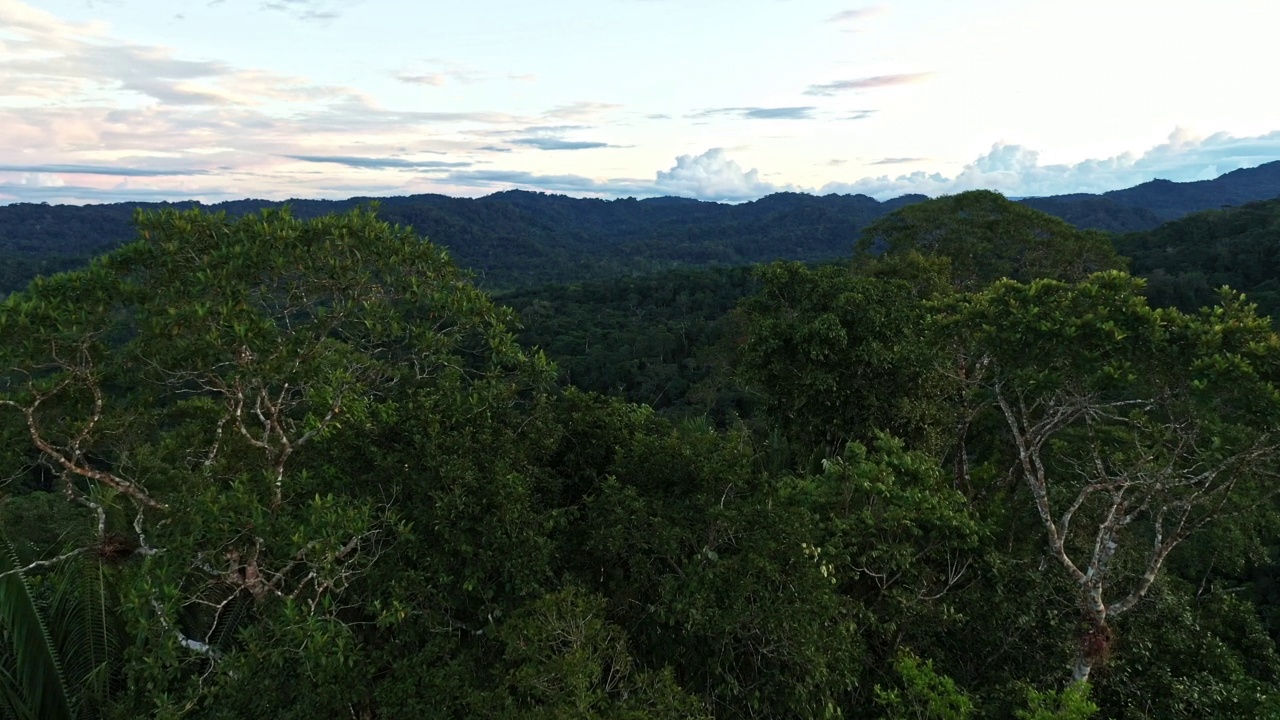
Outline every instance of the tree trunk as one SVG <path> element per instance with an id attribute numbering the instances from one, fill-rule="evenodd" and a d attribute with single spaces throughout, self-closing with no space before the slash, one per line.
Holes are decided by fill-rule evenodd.
<path id="1" fill-rule="evenodd" d="M 1092 658 L 1088 656 L 1087 652 L 1082 651 L 1075 662 L 1072 673 L 1072 684 L 1087 682 L 1094 662 Z"/>

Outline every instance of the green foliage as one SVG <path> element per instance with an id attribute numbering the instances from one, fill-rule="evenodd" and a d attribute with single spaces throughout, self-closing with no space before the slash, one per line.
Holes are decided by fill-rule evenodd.
<path id="1" fill-rule="evenodd" d="M 1121 625 L 1115 658 L 1108 663 L 1095 689 L 1095 700 L 1106 705 L 1110 717 L 1127 718 L 1269 717 L 1277 701 L 1277 682 L 1280 678 L 1280 656 L 1259 622 L 1257 610 L 1227 588 L 1198 587 L 1180 578 L 1172 577 L 1155 588 L 1147 605 Z"/>
<path id="2" fill-rule="evenodd" d="M 0 717 L 37 720 L 53 719 L 82 720 L 104 716 L 113 693 L 119 689 L 121 627 L 115 614 L 105 567 L 77 558 L 64 561 L 51 570 L 22 571 L 11 545 L 0 540 Z"/>
<path id="3" fill-rule="evenodd" d="M 1147 279 L 1147 295 L 1153 305 L 1175 307 L 1185 312 L 1193 312 L 1200 307 L 1213 304 L 1221 287 L 1226 285 L 1243 292 L 1258 306 L 1261 314 L 1276 317 L 1280 311 L 1280 200 L 1270 200 L 1228 209 L 1206 211 L 1171 222 L 1149 231 L 1127 235 L 1117 239 L 1117 249 L 1132 258 L 1132 272 Z"/>
<path id="4" fill-rule="evenodd" d="M 855 276 L 840 266 L 810 270 L 795 263 L 771 265 L 760 272 L 761 290 L 740 305 L 747 336 L 739 351 L 737 369 L 744 381 L 764 397 L 764 411 L 786 438 L 807 452 L 816 449 L 835 455 L 850 441 L 871 442 L 876 431 L 885 430 L 924 448 L 938 451 L 947 431 L 947 396 L 952 392 L 944 373 L 947 359 L 928 338 L 930 318 L 907 282 Z"/>
<path id="5" fill-rule="evenodd" d="M 582 510 L 590 529 L 576 544 L 581 577 L 598 583 L 607 597 L 615 598 L 616 620 L 626 631 L 638 656 L 657 666 L 671 666 L 680 685 L 703 696 L 717 717 L 756 717 L 783 714 L 799 717 L 824 717 L 854 701 L 863 654 L 853 604 L 838 594 L 830 576 L 804 550 L 816 540 L 807 512 L 782 496 L 750 468 L 749 447 L 742 438 L 732 444 L 706 432 L 679 432 L 657 426 L 622 443 Z"/>
<path id="6" fill-rule="evenodd" d="M 961 582 L 979 547 L 983 532 L 964 497 L 946 484 L 935 459 L 923 453 L 907 451 L 902 441 L 880 433 L 870 450 L 857 443 L 849 444 L 841 457 L 823 461 L 821 475 L 796 477 L 783 487 L 788 498 L 811 513 L 816 544 L 806 547 L 841 593 L 876 609 L 875 629 L 890 638 L 919 625 L 947 621 L 951 609 L 949 592 Z"/>
<path id="7" fill-rule="evenodd" d="M 972 191 L 904 207 L 873 223 L 864 230 L 857 244 L 857 253 L 863 256 L 883 253 L 894 255 L 916 251 L 925 255 L 937 255 L 949 258 L 953 281 L 959 288 L 974 289 L 1001 278 L 1026 281 L 1036 278 L 1052 278 L 1071 281 L 1080 280 L 1094 272 L 1123 267 L 1123 261 L 1115 252 L 1107 235 L 1098 231 L 1078 229 L 1059 219 L 1006 199 L 997 193 L 986 191 Z"/>
<path id="8" fill-rule="evenodd" d="M 722 366 L 726 361 L 713 355 L 720 345 L 728 345 L 736 328 L 731 311 L 756 285 L 749 267 L 694 272 L 676 271 L 650 276 L 568 286 L 552 286 L 504 294 L 497 298 L 517 311 L 524 326 L 518 337 L 524 345 L 543 349 L 560 369 L 562 382 L 580 389 L 616 396 L 676 415 L 704 414 L 723 422 L 734 414 L 749 414 L 750 406 L 741 390 L 723 383 Z"/>
<path id="9" fill-rule="evenodd" d="M 76 716 L 74 697 L 75 689 L 64 675 L 58 652 L 47 621 L 37 605 L 31 589 L 8 542 L 0 546 L 0 635 L 4 642 L 0 649 L 0 687 L 5 715 L 16 720 L 70 720 Z"/>
<path id="10" fill-rule="evenodd" d="M 332 659 L 320 641 L 355 642 L 347 628 L 363 614 L 356 589 L 385 550 L 409 535 L 395 498 L 433 454 L 386 453 L 379 443 L 403 418 L 483 432 L 492 426 L 482 420 L 526 406 L 552 375 L 544 360 L 521 351 L 504 325 L 511 315 L 466 283 L 439 249 L 364 212 L 303 222 L 281 212 L 241 218 L 170 212 L 137 218 L 142 239 L 80 272 L 44 279 L 0 305 L 3 366 L 30 370 L 9 375 L 3 417 L 33 433 L 44 462 L 64 470 L 58 482 L 64 492 L 103 509 L 106 536 L 126 538 L 124 577 L 122 605 L 137 639 L 129 669 L 135 709 L 198 706 L 201 695 L 221 684 L 202 680 L 243 617 L 253 617 L 244 643 L 257 643 L 259 662 L 285 664 L 290 647 L 317 647 L 302 664 L 321 678 Z M 253 613 L 243 613 L 242 596 L 252 597 Z M 335 695 L 317 692 L 315 708 Z M 353 593 L 354 606 L 338 599 Z"/>
<path id="11" fill-rule="evenodd" d="M 1093 664 L 1106 661 L 1112 644 L 1110 621 L 1138 607 L 1175 547 L 1220 516 L 1252 517 L 1265 510 L 1274 490 L 1277 447 L 1270 436 L 1280 419 L 1280 339 L 1240 296 L 1224 292 L 1221 305 L 1192 316 L 1174 310 L 1149 308 L 1141 294 L 1142 282 L 1120 272 L 1100 273 L 1074 285 L 1045 279 L 1024 285 L 1007 279 L 976 295 L 954 301 L 956 339 L 967 346 L 973 390 L 1007 426 L 1005 453 L 1028 492 L 1027 507 L 1039 519 L 1052 561 L 1072 581 L 1087 622 L 1074 676 L 1087 678 Z"/>
<path id="12" fill-rule="evenodd" d="M 499 630 L 499 639 L 504 645 L 505 691 L 481 714 L 492 717 L 565 718 L 710 718 L 698 700 L 678 689 L 670 672 L 649 673 L 638 667 L 628 651 L 625 634 L 607 621 L 605 601 L 571 588 L 545 597 L 519 612 Z"/>
<path id="13" fill-rule="evenodd" d="M 438 247 L 365 211 L 307 220 L 276 211 L 237 219 L 191 211 L 138 216 L 139 240 L 80 271 L 40 279 L 0 307 L 0 476 L 12 478 L 0 515 L 24 562 L 79 548 L 104 561 L 4 577 L 27 582 L 27 610 L 5 589 L 6 627 L 25 621 L 31 663 L 5 665 L 9 696 L 31 707 L 21 671 L 65 688 L 69 708 L 119 717 L 722 717 L 1014 717 L 1025 718 L 1266 716 L 1276 708 L 1280 663 L 1267 623 L 1267 586 L 1252 573 L 1274 533 L 1272 433 L 1279 417 L 1280 341 L 1237 294 L 1195 314 L 1150 308 L 1140 282 L 1117 272 L 1080 278 L 1089 263 L 1112 267 L 1094 235 L 1075 233 L 991 195 L 969 194 L 913 207 L 878 226 L 903 243 L 850 268 L 786 266 L 660 276 L 509 293 L 528 329 L 517 338 L 513 314 L 473 287 Z M 736 218 L 713 231 L 688 229 L 722 210 L 685 203 L 566 201 L 519 193 L 447 205 L 535 242 L 580 220 L 621 241 L 595 256 L 677 261 L 642 234 L 669 211 L 684 219 L 667 227 L 702 263 L 762 255 L 810 221 L 826 228 L 803 252 L 851 235 L 855 223 L 806 198 L 783 196 L 723 212 Z M 1093 569 L 1085 580 L 1062 571 L 1031 484 L 1020 475 L 1021 448 L 1040 459 L 1050 517 L 1060 517 L 1101 466 L 1110 478 L 1076 507 L 1061 553 Z M 1101 584 L 1113 631 L 1088 684 L 1062 684 Z M 1180 551 L 1156 567 L 1157 581 L 1126 606 L 1114 591 L 1142 586 L 1150 553 L 1186 508 Z M 739 372 L 763 401 L 762 414 L 715 371 L 736 347 Z M 1116 497 L 1129 500 L 1105 564 L 1093 557 Z M 1138 485 L 1173 469 L 1184 479 L 1209 466 L 1224 470 L 1206 481 Z M 1016 434 L 1045 419 L 1059 419 L 1042 443 L 1019 447 Z M 998 276 L 1068 278 L 980 285 Z M 558 368 L 520 343 L 541 345 L 564 365 Z M 489 232 L 437 216 L 453 233 Z M 128 633 L 98 629 L 119 614 Z M 717 232 L 742 235 L 728 251 Z M 755 287 L 736 315 L 724 311 Z"/>
<path id="14" fill-rule="evenodd" d="M 890 720 L 966 720 L 974 715 L 974 705 L 951 679 L 936 672 L 931 661 L 924 661 L 907 652 L 902 652 L 894 661 L 894 668 L 900 678 L 901 689 L 886 689 L 876 686 L 876 702 L 885 708 L 885 717 Z"/>
<path id="15" fill-rule="evenodd" d="M 1095 715 L 1100 708 L 1089 699 L 1090 687 L 1088 683 L 1073 683 L 1060 691 L 1038 691 L 1034 689 L 1027 689 L 1027 709 L 1016 711 L 1015 716 L 1020 720 L 1087 720 Z"/>

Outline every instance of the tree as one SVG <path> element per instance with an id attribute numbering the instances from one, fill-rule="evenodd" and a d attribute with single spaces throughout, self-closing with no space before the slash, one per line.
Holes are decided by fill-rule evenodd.
<path id="1" fill-rule="evenodd" d="M 825 456 L 838 455 L 851 440 L 871 444 L 879 431 L 886 431 L 919 447 L 937 451 L 950 439 L 947 398 L 951 391 L 944 369 L 946 360 L 928 336 L 929 316 L 908 282 L 855 276 L 846 268 L 831 266 L 810 270 L 797 263 L 778 263 L 760 271 L 761 290 L 739 305 L 747 333 L 739 349 L 736 369 L 745 382 L 764 397 L 764 409 L 772 424 L 806 454 L 816 449 Z"/>
<path id="2" fill-rule="evenodd" d="M 521 351 L 504 325 L 511 316 L 466 282 L 444 253 L 403 228 L 393 228 L 365 210 L 303 222 L 282 211 L 230 220 L 221 215 L 169 211 L 136 217 L 140 239 L 81 271 L 44 278 L 0 304 L 1 421 L 19 428 L 67 498 L 92 510 L 98 527 L 91 543 L 63 554 L 111 553 L 123 575 L 123 608 L 139 641 L 131 682 L 148 702 L 193 707 L 215 684 L 206 680 L 247 618 L 257 623 L 257 638 L 286 637 L 314 649 L 301 663 L 325 661 L 322 639 L 348 637 L 351 619 L 376 620 L 376 608 L 352 609 L 362 578 L 409 530 L 395 509 L 397 490 L 416 473 L 407 463 L 388 468 L 372 440 L 406 408 L 441 407 L 448 413 L 518 404 L 551 379 L 546 361 Z M 267 641 L 258 650 L 289 654 L 289 649 Z"/>
<path id="3" fill-rule="evenodd" d="M 897 255 L 915 251 L 928 256 L 939 255 L 950 258 L 953 284 L 962 289 L 973 290 L 1003 277 L 1024 281 L 1043 277 L 1076 282 L 1097 271 L 1124 268 L 1124 260 L 1117 255 L 1107 234 L 1096 230 L 1081 230 L 1060 219 L 1005 199 L 1001 194 L 989 191 L 971 191 L 903 207 L 864 228 L 855 247 L 855 260 L 865 264 L 878 254 Z"/>
<path id="4" fill-rule="evenodd" d="M 1093 667 L 1110 653 L 1111 621 L 1133 610 L 1146 596 L 1176 546 L 1221 516 L 1255 510 L 1277 490 L 1275 461 L 1280 455 L 1280 439 L 1274 431 L 1280 421 L 1280 339 L 1241 296 L 1224 290 L 1220 305 L 1191 316 L 1172 309 L 1151 310 L 1142 296 L 1142 282 L 1119 272 L 1099 273 L 1076 285 L 1044 279 L 1027 284 L 1006 280 L 956 303 L 952 327 L 970 351 L 967 379 L 1004 422 L 1008 455 L 1044 530 L 1050 557 L 1073 580 L 1086 625 L 1072 672 L 1073 681 L 1086 682 Z"/>

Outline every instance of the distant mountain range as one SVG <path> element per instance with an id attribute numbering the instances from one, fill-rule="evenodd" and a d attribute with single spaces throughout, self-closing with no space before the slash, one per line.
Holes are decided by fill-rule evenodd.
<path id="1" fill-rule="evenodd" d="M 1025 199 L 1021 201 L 1039 210 L 1062 218 L 1078 226 L 1121 232 L 1148 230 L 1168 221 L 1180 218 L 1191 213 L 1280 197 L 1280 160 L 1251 168 L 1232 171 L 1214 179 L 1181 183 L 1158 179 L 1129 188 L 1098 194 L 1077 194 Z"/>
<path id="2" fill-rule="evenodd" d="M 448 249 L 459 264 L 474 271 L 480 284 L 497 289 L 642 273 L 682 266 L 725 266 L 785 259 L 812 261 L 848 256 L 861 227 L 898 208 L 927 198 L 916 194 L 881 202 L 864 195 L 774 194 L 752 202 L 732 205 L 670 197 L 635 200 L 580 199 L 522 191 L 506 191 L 473 200 L 434 195 L 378 198 L 383 220 L 408 225 Z M 0 207 L 0 293 L 17 288 L 33 275 L 72 267 L 133 237 L 130 219 L 135 209 L 203 207 L 236 216 L 285 203 L 250 199 L 205 206 L 195 202 L 57 206 L 23 203 Z M 1080 226 L 1118 232 L 1146 230 L 1195 211 L 1280 197 L 1280 161 L 1233 172 L 1212 180 L 1183 183 L 1158 180 L 1104 194 L 1077 194 L 1021 200 L 1030 206 Z M 351 209 L 375 198 L 339 200 L 287 200 L 296 216 L 309 217 Z"/>

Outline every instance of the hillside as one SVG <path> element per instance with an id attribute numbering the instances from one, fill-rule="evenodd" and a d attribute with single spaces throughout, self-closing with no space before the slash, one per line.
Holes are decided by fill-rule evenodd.
<path id="1" fill-rule="evenodd" d="M 1126 235 L 1117 240 L 1117 250 L 1131 258 L 1131 272 L 1148 279 L 1148 294 L 1153 303 L 1189 311 L 1214 302 L 1219 287 L 1228 285 L 1247 294 L 1250 300 L 1258 304 L 1260 314 L 1280 315 L 1280 198 L 1229 209 L 1204 211 L 1163 225 L 1151 231 Z"/>
<path id="2" fill-rule="evenodd" d="M 897 208 L 926 198 L 911 195 L 882 203 L 863 195 L 819 197 L 794 193 L 775 194 L 750 203 L 730 205 L 677 198 L 598 200 L 510 190 L 478 199 L 425 195 L 378 199 L 383 220 L 409 226 L 447 249 L 459 264 L 475 273 L 480 286 L 496 289 L 642 273 L 678 267 L 729 266 L 784 259 L 811 261 L 847 256 L 861 227 Z M 0 249 L 10 258 L 9 269 L 0 278 L 0 291 L 17 289 L 38 272 L 63 269 L 116 246 L 134 236 L 129 221 L 135 209 L 206 207 L 190 203 L 120 204 L 77 207 L 18 204 L 0 207 Z M 349 210 L 374 199 L 354 198 L 340 201 L 288 200 L 294 215 L 304 219 Z M 235 216 L 285 204 L 258 200 L 241 200 L 206 206 L 209 210 Z"/>
<path id="3" fill-rule="evenodd" d="M 1159 178 L 1130 188 L 1098 194 L 1078 194 L 1026 199 L 1022 201 L 1034 208 L 1060 217 L 1078 226 L 1120 232 L 1150 230 L 1163 222 L 1179 218 L 1191 213 L 1280 197 L 1280 160 L 1251 168 L 1232 171 L 1214 179 L 1180 183 Z"/>

